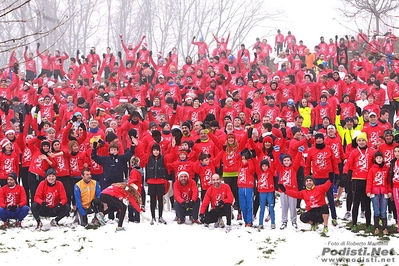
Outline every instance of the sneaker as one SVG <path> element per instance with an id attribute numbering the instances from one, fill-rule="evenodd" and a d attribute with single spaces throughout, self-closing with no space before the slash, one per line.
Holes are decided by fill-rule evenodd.
<path id="1" fill-rule="evenodd" d="M 313 224 L 311 226 L 311 231 L 316 231 L 316 226 L 317 225 Z"/>
<path id="2" fill-rule="evenodd" d="M 369 225 L 368 227 L 367 225 L 365 232 L 368 233 L 372 232 L 373 230 L 373 228 Z"/>
<path id="3" fill-rule="evenodd" d="M 244 227 L 252 227 L 252 224 L 248 223 L 244 225 L 246 226 Z"/>
<path id="4" fill-rule="evenodd" d="M 225 227 L 225 226 L 224 222 L 222 218 L 218 218 L 218 219 L 214 226 L 216 228 L 220 228 L 218 227 L 223 228 Z"/>
<path id="5" fill-rule="evenodd" d="M 186 222 L 184 220 L 178 219 L 177 223 L 180 224 L 184 224 Z"/>
<path id="6" fill-rule="evenodd" d="M 127 230 L 123 227 L 117 227 L 115 231 L 118 232 L 122 231 L 126 231 Z"/>
<path id="7" fill-rule="evenodd" d="M 298 229 L 297 223 L 296 222 L 292 222 L 292 226 L 296 229 Z"/>
<path id="8" fill-rule="evenodd" d="M 328 226 L 324 226 L 323 231 L 325 233 L 329 232 L 328 231 Z"/>
<path id="9" fill-rule="evenodd" d="M 266 216 L 265 222 L 269 222 L 270 220 L 270 214 L 268 214 L 267 218 Z"/>
<path id="10" fill-rule="evenodd" d="M 178 221 L 179 220 L 178 216 L 175 216 L 174 220 L 172 221 Z"/>
<path id="11" fill-rule="evenodd" d="M 271 229 L 276 229 L 276 225 L 275 224 L 271 224 Z"/>
<path id="12" fill-rule="evenodd" d="M 196 224 L 201 225 L 202 224 L 198 219 L 194 219 L 196 220 L 193 220 L 193 224 Z"/>
<path id="13" fill-rule="evenodd" d="M 95 216 L 97 219 L 100 225 L 102 225 L 102 226 L 106 224 L 106 222 L 104 218 L 104 215 L 101 213 L 97 213 Z"/>
<path id="14" fill-rule="evenodd" d="M 161 217 L 158 219 L 158 222 L 166 225 L 167 224 L 165 220 Z"/>
<path id="15" fill-rule="evenodd" d="M 228 225 L 225 230 L 226 232 L 227 233 L 231 231 L 232 229 L 230 225 Z"/>
<path id="16" fill-rule="evenodd" d="M 150 225 L 154 225 L 155 221 L 155 218 L 152 218 L 150 222 Z"/>
<path id="17" fill-rule="evenodd" d="M 360 216 L 363 220 L 365 217 L 365 211 L 361 211 L 361 214 Z"/>
<path id="18" fill-rule="evenodd" d="M 264 225 L 260 225 L 259 224 L 258 229 L 262 229 L 263 230 L 264 229 Z"/>
<path id="19" fill-rule="evenodd" d="M 7 220 L 6 222 L 3 223 L 2 229 L 6 229 L 9 228 L 9 224 Z"/>
<path id="20" fill-rule="evenodd" d="M 338 224 L 336 219 L 332 219 L 332 224 L 333 226 L 337 226 Z"/>
<path id="21" fill-rule="evenodd" d="M 145 212 L 145 206 L 143 205 L 141 205 L 140 208 L 142 212 Z"/>
<path id="22" fill-rule="evenodd" d="M 237 216 L 237 220 L 242 220 L 242 214 L 240 212 Z"/>
<path id="23" fill-rule="evenodd" d="M 380 232 L 379 228 L 375 228 L 374 233 L 374 235 L 378 235 Z"/>
<path id="24" fill-rule="evenodd" d="M 346 220 L 350 220 L 351 218 L 351 212 L 346 212 L 346 214 L 345 214 L 343 219 Z"/>
<path id="25" fill-rule="evenodd" d="M 95 217 L 94 217 L 91 222 L 92 225 L 99 226 L 100 224 L 99 225 L 99 220 Z"/>
<path id="26" fill-rule="evenodd" d="M 358 228 L 357 225 L 353 225 L 351 229 L 352 232 L 357 233 L 358 232 Z"/>
<path id="27" fill-rule="evenodd" d="M 58 222 L 54 219 L 52 219 L 50 223 L 51 226 L 58 227 L 59 226 Z"/>
<path id="28" fill-rule="evenodd" d="M 389 233 L 387 228 L 386 227 L 383 231 L 384 236 L 385 235 L 389 235 L 387 234 Z"/>
<path id="29" fill-rule="evenodd" d="M 41 229 L 43 226 L 42 222 L 40 221 L 38 221 L 37 224 L 36 229 Z"/>
<path id="30" fill-rule="evenodd" d="M 388 214 L 388 220 L 390 220 L 394 217 L 393 216 L 391 212 L 389 213 Z"/>
<path id="31" fill-rule="evenodd" d="M 21 221 L 18 221 L 16 224 L 17 229 L 18 228 L 22 228 L 22 224 Z"/>
<path id="32" fill-rule="evenodd" d="M 280 230 L 285 230 L 283 229 L 287 228 L 287 223 L 283 223 L 280 228 Z"/>

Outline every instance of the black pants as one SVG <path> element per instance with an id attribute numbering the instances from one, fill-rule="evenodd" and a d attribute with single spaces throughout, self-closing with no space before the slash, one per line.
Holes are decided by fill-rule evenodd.
<path id="1" fill-rule="evenodd" d="M 155 211 L 157 203 L 158 201 L 158 212 L 159 218 L 161 218 L 163 213 L 163 196 L 165 193 L 165 185 L 163 184 L 148 184 L 148 193 L 150 196 L 150 207 L 152 218 L 156 219 L 155 218 Z"/>
<path id="2" fill-rule="evenodd" d="M 60 77 L 61 80 L 62 78 L 62 74 L 60 70 L 54 70 L 53 75 L 54 75 L 54 79 L 57 81 L 58 81 L 58 77 Z"/>
<path id="3" fill-rule="evenodd" d="M 34 197 L 36 193 L 37 188 L 40 182 L 44 180 L 44 178 L 40 176 L 30 172 L 28 174 L 28 182 L 30 193 L 31 203 L 32 205 L 34 201 Z"/>
<path id="4" fill-rule="evenodd" d="M 85 214 L 86 215 L 84 215 L 78 211 L 77 213 L 78 221 L 79 225 L 85 226 L 88 224 L 88 220 L 87 215 L 90 214 L 94 213 L 96 214 L 102 211 L 103 211 L 103 206 L 102 201 L 98 198 L 92 200 L 89 208 L 85 209 L 84 208 Z"/>
<path id="5" fill-rule="evenodd" d="M 109 75 L 111 72 L 109 67 L 107 66 L 105 67 L 104 68 L 104 77 L 107 81 Z"/>
<path id="6" fill-rule="evenodd" d="M 74 187 L 72 186 L 72 182 L 71 177 L 67 176 L 62 176 L 64 177 L 57 177 L 57 180 L 61 182 L 63 185 L 65 189 L 67 197 L 67 203 L 70 204 L 71 202 L 72 196 L 74 191 Z"/>
<path id="7" fill-rule="evenodd" d="M 115 197 L 105 194 L 101 193 L 100 198 L 101 202 L 106 203 L 108 206 L 108 209 L 105 212 L 104 210 L 104 214 L 107 214 L 110 210 L 109 208 L 112 207 L 113 209 L 117 209 L 119 212 L 119 214 L 118 227 L 122 227 L 126 211 L 127 207 L 122 201 Z"/>
<path id="8" fill-rule="evenodd" d="M 128 208 L 128 218 L 129 222 L 138 222 L 139 224 L 140 220 L 140 213 L 131 205 L 129 205 Z"/>
<path id="9" fill-rule="evenodd" d="M 238 192 L 238 188 L 237 181 L 238 177 L 226 177 L 228 178 L 223 178 L 224 182 L 229 185 L 233 194 L 235 201 L 233 207 L 234 205 L 234 208 L 238 209 L 238 212 L 241 213 L 239 202 Z"/>
<path id="10" fill-rule="evenodd" d="M 343 175 L 340 181 L 339 186 L 340 187 L 345 187 L 345 192 L 347 193 L 346 202 L 346 211 L 351 211 L 352 204 L 353 200 L 352 183 L 352 182 L 351 178 L 344 178 L 344 176 Z"/>
<path id="11" fill-rule="evenodd" d="M 209 212 L 206 214 L 205 215 L 205 224 L 214 223 L 220 218 L 224 216 L 226 216 L 227 221 L 227 225 L 231 225 L 231 204 L 225 204 L 223 208 L 218 209 L 214 209 Z"/>
<path id="12" fill-rule="evenodd" d="M 45 75 L 49 78 L 51 78 L 52 74 L 52 72 L 50 70 L 46 69 L 42 69 L 41 73 L 37 76 L 40 77 L 44 74 L 47 74 Z"/>
<path id="13" fill-rule="evenodd" d="M 278 42 L 276 46 L 277 47 L 276 52 L 278 56 L 279 54 L 279 53 L 283 51 L 283 43 L 279 42 Z"/>
<path id="14" fill-rule="evenodd" d="M 74 177 L 70 177 L 69 190 L 72 191 L 71 197 L 72 205 L 73 206 L 77 205 L 76 204 L 76 199 L 75 201 L 74 192 L 73 194 L 75 184 L 81 180 L 81 177 L 78 178 Z"/>
<path id="15" fill-rule="evenodd" d="M 61 208 L 56 207 L 54 208 L 46 208 L 39 204 L 35 202 L 33 202 L 31 208 L 32 214 L 36 221 L 40 221 L 40 216 L 45 217 L 56 217 L 54 221 L 59 222 L 60 220 L 68 215 L 70 211 L 70 205 L 68 204 L 63 205 Z"/>
<path id="16" fill-rule="evenodd" d="M 304 189 L 304 167 L 302 166 L 298 168 L 297 173 L 297 178 L 298 190 L 300 191 Z M 297 204 L 296 208 L 300 208 L 301 202 L 302 201 L 301 199 L 297 199 Z"/>
<path id="17" fill-rule="evenodd" d="M 352 213 L 352 224 L 355 225 L 357 224 L 357 221 L 359 209 L 360 202 L 365 211 L 366 225 L 366 226 L 370 226 L 371 224 L 371 216 L 370 199 L 366 194 L 366 180 L 360 180 L 352 179 L 353 202 Z"/>
<path id="18" fill-rule="evenodd" d="M 30 200 L 29 194 L 29 190 L 28 173 L 29 175 L 28 168 L 30 167 L 21 167 L 20 170 L 20 177 L 22 180 L 22 185 L 24 189 L 26 196 L 27 202 L 27 206 L 30 206 L 30 203 L 29 198 Z"/>
<path id="19" fill-rule="evenodd" d="M 184 221 L 185 220 L 185 216 L 192 216 L 194 220 L 197 220 L 198 218 L 199 211 L 200 205 L 200 201 L 198 198 L 194 203 L 192 210 L 186 210 L 182 204 L 176 201 L 174 203 L 174 208 L 179 219 Z"/>
<path id="20" fill-rule="evenodd" d="M 303 223 L 307 223 L 312 222 L 312 224 L 319 223 L 317 224 L 323 223 L 323 214 L 329 214 L 329 211 L 327 203 L 322 206 L 317 208 L 313 208 L 308 211 L 305 212 L 300 215 L 300 219 Z"/>
<path id="21" fill-rule="evenodd" d="M 35 79 L 36 75 L 33 71 L 29 70 L 26 70 L 26 80 L 30 80 L 33 81 Z"/>

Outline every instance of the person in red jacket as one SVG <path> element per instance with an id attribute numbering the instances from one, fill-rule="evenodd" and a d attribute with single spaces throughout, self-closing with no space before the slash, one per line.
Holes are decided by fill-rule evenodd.
<path id="1" fill-rule="evenodd" d="M 177 224 L 181 224 L 185 223 L 185 216 L 189 215 L 190 223 L 202 224 L 198 219 L 199 208 L 200 206 L 200 201 L 198 195 L 198 190 L 196 182 L 192 179 L 189 179 L 189 174 L 185 171 L 181 171 L 178 175 L 178 181 L 174 183 L 173 188 L 174 198 L 175 200 L 174 205 L 174 209 L 178 218 Z"/>
<path id="2" fill-rule="evenodd" d="M 0 153 L 0 186 L 5 186 L 7 183 L 8 175 L 12 172 L 19 173 L 19 154 L 18 154 L 14 152 L 12 143 L 6 138 L 0 141 L 1 150 Z"/>
<path id="3" fill-rule="evenodd" d="M 330 176 L 328 181 L 321 185 L 317 186 L 315 184 L 314 178 L 311 176 L 307 176 L 305 179 L 305 190 L 297 191 L 288 189 L 288 191 L 283 184 L 279 184 L 279 188 L 285 193 L 290 196 L 296 198 L 300 198 L 304 200 L 306 204 L 306 211 L 300 215 L 300 219 L 303 223 L 307 223 L 311 224 L 311 230 L 315 231 L 318 223 L 322 223 L 323 221 L 324 227 L 323 232 L 328 232 L 328 222 L 329 214 L 328 207 L 325 201 L 325 196 L 326 192 L 330 189 L 333 181 L 333 176 Z"/>
<path id="4" fill-rule="evenodd" d="M 17 184 L 17 175 L 14 171 L 8 174 L 7 185 L 0 187 L 0 218 L 3 222 L 3 229 L 8 228 L 9 224 L 9 219 L 17 219 L 16 227 L 21 227 L 21 222 L 27 215 L 29 211 L 29 207 L 27 205 L 27 198 L 23 187 Z"/>
<path id="5" fill-rule="evenodd" d="M 383 154 L 378 150 L 374 155 L 374 164 L 370 169 L 367 176 L 366 189 L 366 194 L 371 200 L 373 208 L 374 216 L 374 225 L 375 229 L 374 234 L 377 235 L 380 233 L 379 225 L 380 217 L 382 221 L 383 231 L 384 236 L 388 234 L 387 223 L 387 214 L 388 198 L 392 198 L 392 194 L 388 182 L 389 167 L 385 163 Z"/>
<path id="6" fill-rule="evenodd" d="M 54 168 L 48 168 L 46 171 L 46 179 L 40 183 L 34 196 L 34 201 L 31 208 L 33 216 L 37 222 L 37 226 L 36 229 L 41 229 L 43 225 L 41 221 L 40 217 L 56 217 L 50 221 L 50 226 L 59 226 L 58 222 L 69 214 L 70 206 L 67 202 L 67 198 L 65 190 L 63 184 L 59 181 L 56 180 L 56 172 Z"/>
<path id="7" fill-rule="evenodd" d="M 139 212 L 141 211 L 140 207 L 141 201 L 141 197 L 137 190 L 132 186 L 125 183 L 115 183 L 102 191 L 100 196 L 100 200 L 104 203 L 108 205 L 108 209 L 104 210 L 104 214 L 105 216 L 110 208 L 119 210 L 119 216 L 118 225 L 115 231 L 125 231 L 125 227 L 122 227 L 127 207 L 123 200 L 128 200 L 131 205 Z"/>
<path id="8" fill-rule="evenodd" d="M 326 145 L 324 142 L 324 135 L 321 133 L 317 133 L 315 136 L 315 146 L 309 149 L 308 156 L 306 160 L 305 176 L 312 174 L 314 178 L 315 185 L 320 185 L 326 183 L 330 179 L 334 180 L 334 176 L 339 174 L 338 166 L 338 162 L 331 147 Z M 333 190 L 331 186 L 327 192 L 327 196 L 332 216 L 332 223 L 335 227 L 337 224 L 337 217 L 334 200 Z"/>
<path id="9" fill-rule="evenodd" d="M 144 174 L 143 169 L 141 169 L 139 165 L 140 163 L 140 159 L 133 155 L 130 161 L 131 165 L 129 179 L 127 183 L 129 185 L 136 189 L 141 196 L 142 204 L 140 207 L 141 211 L 145 212 L 145 205 L 146 194 L 144 189 L 143 188 L 143 178 Z M 141 223 L 140 222 L 140 213 L 130 204 L 129 203 L 128 210 L 128 218 L 129 222 Z"/>
<path id="10" fill-rule="evenodd" d="M 253 213 L 253 202 L 255 181 L 254 177 L 255 171 L 255 166 L 252 157 L 251 153 L 249 151 L 241 152 L 241 161 L 239 164 L 239 170 L 237 182 L 238 189 L 238 193 L 240 208 L 242 212 L 244 221 L 246 227 L 252 227 Z"/>
<path id="11" fill-rule="evenodd" d="M 366 191 L 366 183 L 368 172 L 372 165 L 372 159 L 375 151 L 367 146 L 367 137 L 366 133 L 362 132 L 357 136 L 356 140 L 358 147 L 351 152 L 344 167 L 343 171 L 346 179 L 351 177 L 352 181 L 352 186 L 354 193 L 353 199 L 352 216 L 352 232 L 358 232 L 357 222 L 360 202 L 362 205 L 365 209 L 366 226 L 368 231 L 372 229 L 370 227 L 371 221 L 371 217 L 370 200 L 367 196 Z"/>
<path id="12" fill-rule="evenodd" d="M 224 223 L 222 219 L 223 216 L 226 216 L 227 223 L 226 232 L 231 231 L 231 207 L 234 200 L 234 197 L 229 185 L 221 182 L 221 177 L 217 174 L 212 175 L 212 186 L 208 189 L 206 193 L 203 201 L 200 208 L 200 221 L 207 226 L 211 223 L 215 223 L 214 227 L 224 227 Z M 212 210 L 206 214 L 205 212 L 209 205 L 210 203 Z"/>

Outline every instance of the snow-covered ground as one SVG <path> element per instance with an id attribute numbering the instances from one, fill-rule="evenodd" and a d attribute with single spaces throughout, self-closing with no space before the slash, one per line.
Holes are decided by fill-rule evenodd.
<path id="1" fill-rule="evenodd" d="M 394 248 L 399 249 L 399 233 L 388 236 L 389 240 L 383 242 L 380 237 L 370 236 L 358 236 L 345 228 L 346 222 L 339 218 L 337 227 L 333 227 L 330 221 L 328 237 L 321 237 L 322 226 L 317 232 L 309 232 L 309 225 L 301 223 L 298 218 L 299 229 L 295 231 L 290 222 L 285 230 L 280 230 L 281 220 L 281 209 L 277 200 L 276 217 L 277 228 L 271 231 L 269 222 L 264 230 L 260 231 L 254 228 L 246 228 L 238 226 L 238 222 L 233 219 L 233 230 L 227 234 L 223 229 L 210 227 L 206 228 L 201 225 L 179 225 L 173 221 L 174 215 L 173 211 L 165 212 L 164 217 L 169 224 L 150 226 L 149 221 L 143 221 L 139 224 L 124 222 L 125 232 L 115 232 L 116 222 L 110 221 L 104 226 L 97 229 L 85 229 L 77 225 L 72 225 L 72 218 L 65 219 L 60 222 L 63 226 L 56 228 L 49 225 L 50 219 L 43 219 L 44 226 L 42 231 L 34 231 L 36 223 L 30 215 L 24 222 L 22 229 L 11 228 L 4 231 L 0 229 L 0 265 L 29 263 L 33 265 L 41 264 L 52 265 L 72 265 L 76 263 L 111 265 L 115 263 L 122 263 L 126 265 L 186 265 L 267 265 L 325 265 L 345 265 L 344 263 L 325 262 L 321 259 L 336 258 L 359 259 L 359 255 L 332 256 L 329 252 L 336 252 L 340 250 L 345 253 L 356 252 L 360 249 L 365 250 L 369 253 L 379 251 L 372 248 L 381 248 L 381 254 Z M 399 265 L 399 256 L 390 254 L 378 256 L 365 255 L 363 264 L 358 262 L 351 262 L 346 265 Z M 337 208 L 338 217 L 342 218 L 345 212 L 345 208 Z M 383 263 L 370 261 L 382 258 L 392 259 Z M 144 216 L 150 218 L 148 206 Z M 359 219 L 363 224 L 365 219 Z M 388 224 L 395 223 L 393 219 Z"/>

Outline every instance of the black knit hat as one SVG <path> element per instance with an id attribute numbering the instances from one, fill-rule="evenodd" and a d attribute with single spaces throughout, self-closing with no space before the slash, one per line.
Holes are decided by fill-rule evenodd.
<path id="1" fill-rule="evenodd" d="M 14 172 L 12 172 L 8 174 L 8 177 L 12 177 L 17 184 L 17 174 Z"/>
<path id="2" fill-rule="evenodd" d="M 112 132 L 110 132 L 106 135 L 105 140 L 109 143 L 118 138 L 116 134 Z"/>
<path id="3" fill-rule="evenodd" d="M 53 168 L 49 168 L 47 169 L 45 175 L 46 173 L 46 177 L 50 175 L 56 175 L 56 170 Z"/>
<path id="4" fill-rule="evenodd" d="M 270 164 L 269 161 L 265 159 L 266 160 L 262 160 L 260 163 L 261 168 L 262 166 L 262 165 L 266 164 L 269 168 Z"/>

